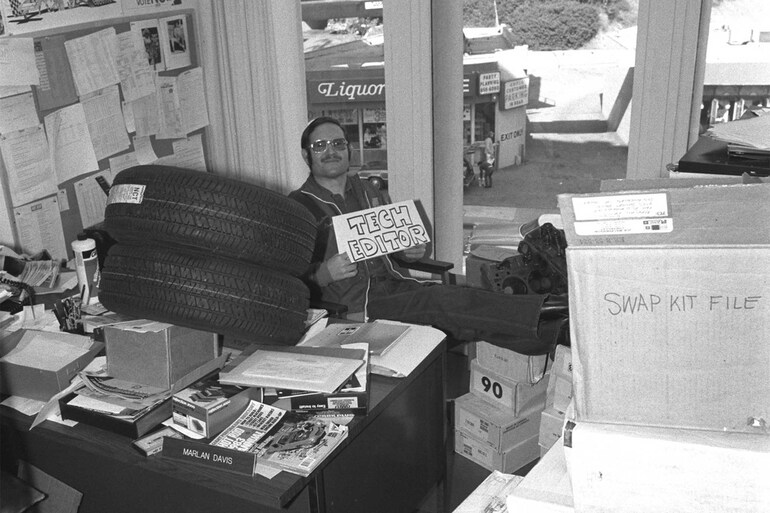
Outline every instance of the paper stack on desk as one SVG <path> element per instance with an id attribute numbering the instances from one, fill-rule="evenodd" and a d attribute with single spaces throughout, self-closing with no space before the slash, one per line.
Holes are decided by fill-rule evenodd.
<path id="1" fill-rule="evenodd" d="M 377 320 L 366 324 L 366 336 L 356 337 L 356 341 L 364 342 L 375 341 L 375 347 L 388 347 L 378 353 L 370 351 L 370 365 L 372 373 L 392 377 L 405 377 L 411 373 L 446 336 L 440 331 L 431 327 L 385 320 Z M 296 346 L 301 347 L 336 347 L 351 342 L 349 328 L 363 325 L 359 323 L 335 323 L 327 325 L 322 324 L 322 319 Z M 383 333 L 388 334 L 392 337 L 393 343 L 383 344 Z"/>
<path id="2" fill-rule="evenodd" d="M 365 354 L 363 350 L 328 347 L 319 348 L 313 347 L 291 347 L 254 345 L 246 349 L 220 372 L 220 383 L 224 384 L 257 387 L 267 387 L 330 393 L 339 389 L 365 362 Z"/>

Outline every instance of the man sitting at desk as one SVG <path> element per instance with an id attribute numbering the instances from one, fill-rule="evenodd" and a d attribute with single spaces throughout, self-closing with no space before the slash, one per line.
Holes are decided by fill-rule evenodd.
<path id="1" fill-rule="evenodd" d="M 565 328 L 566 307 L 555 306 L 556 318 L 545 319 L 541 312 L 549 297 L 541 295 L 510 295 L 479 289 L 419 281 L 411 277 L 388 255 L 352 263 L 348 256 L 338 250 L 331 222 L 331 217 L 382 205 L 388 202 L 380 191 L 354 174 L 349 174 L 350 160 L 350 147 L 341 124 L 335 118 L 321 117 L 311 121 L 301 135 L 301 152 L 310 169 L 310 175 L 300 189 L 291 192 L 289 196 L 307 207 L 318 222 L 318 233 L 313 261 L 304 278 L 314 299 L 343 304 L 348 308 L 348 317 L 359 320 L 386 319 L 433 326 L 445 332 L 458 342 L 483 340 L 526 354 L 544 354 L 554 347 L 560 332 Z M 410 262 L 422 258 L 427 250 L 424 244 L 394 255 Z"/>

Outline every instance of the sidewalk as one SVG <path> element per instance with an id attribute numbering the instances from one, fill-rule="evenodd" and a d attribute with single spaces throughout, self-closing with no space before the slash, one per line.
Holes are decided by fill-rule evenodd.
<path id="1" fill-rule="evenodd" d="M 493 184 L 492 188 L 483 188 L 473 185 L 464 190 L 464 217 L 494 217 L 511 220 L 511 209 L 520 208 L 557 210 L 557 195 L 563 193 L 578 193 L 599 191 L 600 180 L 625 178 L 626 165 L 628 150 L 627 146 L 616 133 L 550 134 L 533 134 L 527 139 L 525 159 L 523 165 L 501 168 L 492 176 Z"/>

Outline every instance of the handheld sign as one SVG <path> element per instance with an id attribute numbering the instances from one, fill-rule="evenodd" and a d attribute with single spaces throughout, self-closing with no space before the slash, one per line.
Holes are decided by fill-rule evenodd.
<path id="1" fill-rule="evenodd" d="M 413 200 L 409 200 L 337 216 L 332 218 L 338 248 L 340 252 L 347 253 L 351 261 L 355 262 L 399 251 L 431 241 Z"/>

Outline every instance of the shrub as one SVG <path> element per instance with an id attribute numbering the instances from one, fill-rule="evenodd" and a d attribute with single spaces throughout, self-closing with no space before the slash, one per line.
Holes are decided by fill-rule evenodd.
<path id="1" fill-rule="evenodd" d="M 463 27 L 493 27 L 495 23 L 495 19 L 494 4 L 493 0 L 464 0 L 463 5 Z M 498 0 L 497 5 L 498 13 L 498 17 L 501 23 L 506 19 L 510 19 L 517 8 L 525 4 L 529 3 L 530 0 Z"/>
<path id="2" fill-rule="evenodd" d="M 594 6 L 573 1 L 555 1 L 542 3 L 521 5 L 512 17 L 499 20 L 510 25 L 515 45 L 529 45 L 530 50 L 552 50 L 579 49 L 596 36 L 600 28 L 600 18 L 598 9 Z"/>

